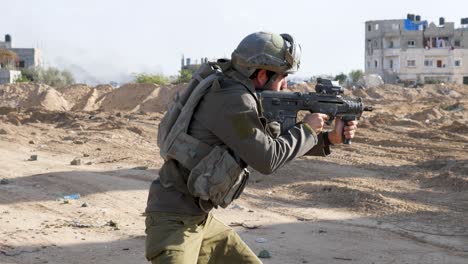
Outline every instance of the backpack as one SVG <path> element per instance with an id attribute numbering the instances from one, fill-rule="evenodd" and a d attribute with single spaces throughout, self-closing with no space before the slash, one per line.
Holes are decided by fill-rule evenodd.
<path id="1" fill-rule="evenodd" d="M 174 159 L 191 171 L 187 181 L 187 188 L 192 195 L 199 198 L 201 210 L 208 211 L 209 205 L 227 207 L 233 200 L 238 198 L 246 184 L 249 173 L 246 169 L 241 167 L 226 149 L 220 146 L 211 146 L 193 137 L 187 133 L 194 111 L 200 101 L 210 88 L 220 86 L 218 79 L 223 78 L 222 67 L 216 63 L 209 63 L 201 65 L 188 84 L 187 88 L 181 93 L 177 93 L 170 107 L 159 124 L 158 130 L 157 143 L 160 150 L 160 154 L 165 160 Z M 229 61 L 222 60 L 217 62 L 229 65 Z"/>

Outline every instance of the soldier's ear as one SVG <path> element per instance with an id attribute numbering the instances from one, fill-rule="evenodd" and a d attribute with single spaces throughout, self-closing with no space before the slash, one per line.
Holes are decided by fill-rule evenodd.
<path id="1" fill-rule="evenodd" d="M 263 69 L 259 70 L 259 71 L 257 75 L 257 78 L 260 85 L 261 86 L 263 87 L 266 83 L 268 80 L 269 79 L 267 74 L 267 70 Z"/>
<path id="2" fill-rule="evenodd" d="M 256 71 L 254 76 L 252 79 L 256 89 L 262 89 L 268 80 L 268 78 L 267 71 L 263 69 L 260 69 Z"/>

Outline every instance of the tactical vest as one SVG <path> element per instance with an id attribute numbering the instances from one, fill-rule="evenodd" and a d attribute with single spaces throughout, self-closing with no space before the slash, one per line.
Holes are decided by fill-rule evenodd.
<path id="1" fill-rule="evenodd" d="M 159 124 L 157 142 L 160 149 L 160 154 L 166 161 L 172 159 L 176 160 L 184 167 L 191 171 L 187 181 L 187 188 L 192 196 L 199 198 L 200 209 L 207 211 L 212 207 L 220 206 L 225 208 L 242 193 L 248 178 L 249 172 L 238 163 L 225 148 L 218 146 L 211 146 L 193 137 L 187 133 L 195 109 L 203 97 L 211 87 L 219 87 L 219 79 L 223 77 L 223 71 L 225 65 L 229 65 L 229 61 L 223 61 L 223 70 L 219 63 L 213 63 L 203 64 L 190 81 L 186 89 L 181 93 L 177 93 L 172 104 Z"/>

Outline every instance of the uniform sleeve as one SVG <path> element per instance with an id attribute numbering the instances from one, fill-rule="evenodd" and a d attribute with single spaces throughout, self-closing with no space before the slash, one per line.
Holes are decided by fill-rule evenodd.
<path id="1" fill-rule="evenodd" d="M 331 152 L 330 148 L 330 144 L 326 142 L 328 142 L 329 141 L 324 138 L 327 137 L 328 137 L 328 133 L 324 132 L 326 133 L 321 133 L 317 135 L 318 141 L 316 145 L 304 155 L 307 156 L 326 156 L 330 154 Z"/>
<path id="2" fill-rule="evenodd" d="M 251 94 L 243 89 L 246 92 L 239 92 L 240 89 L 222 89 L 218 92 L 210 93 L 206 95 L 199 106 L 198 111 L 202 114 L 197 115 L 197 120 L 199 121 L 234 152 L 238 156 L 245 162 L 254 169 L 264 174 L 270 174 L 282 166 L 287 162 L 297 157 L 304 155 L 316 145 L 318 141 L 317 135 L 309 128 L 302 124 L 297 124 L 286 133 L 276 138 L 271 137 L 266 131 L 258 115 L 255 100 Z"/>

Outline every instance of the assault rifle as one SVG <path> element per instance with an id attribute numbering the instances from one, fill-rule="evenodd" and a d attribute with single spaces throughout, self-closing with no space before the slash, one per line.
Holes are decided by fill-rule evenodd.
<path id="1" fill-rule="evenodd" d="M 318 78 L 315 93 L 285 92 L 279 92 L 264 90 L 256 93 L 261 102 L 263 109 L 263 116 L 270 122 L 275 121 L 281 124 L 281 131 L 283 133 L 292 127 L 298 122 L 296 120 L 298 111 L 309 111 L 312 113 L 321 113 L 326 114 L 331 118 L 326 122 L 329 126 L 334 118 L 338 116 L 346 123 L 353 120 L 359 119 L 364 111 L 373 111 L 372 107 L 363 105 L 361 98 L 351 98 L 343 96 L 344 90 L 341 86 L 334 86 L 330 80 Z M 350 139 L 345 139 L 343 134 L 343 140 L 344 144 L 351 144 Z"/>

